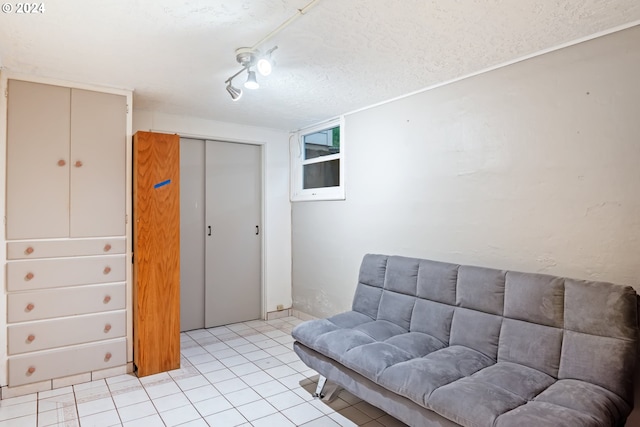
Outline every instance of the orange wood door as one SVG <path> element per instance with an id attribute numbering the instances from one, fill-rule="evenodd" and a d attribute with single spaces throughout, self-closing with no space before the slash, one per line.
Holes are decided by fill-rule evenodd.
<path id="1" fill-rule="evenodd" d="M 179 136 L 138 131 L 134 136 L 133 206 L 134 224 L 133 304 L 134 358 L 138 376 L 145 376 L 179 368 L 180 362 L 180 200 L 179 163 L 180 153 Z"/>

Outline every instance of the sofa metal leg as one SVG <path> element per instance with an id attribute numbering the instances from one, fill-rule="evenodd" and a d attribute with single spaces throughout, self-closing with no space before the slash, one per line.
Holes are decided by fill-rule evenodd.
<path id="1" fill-rule="evenodd" d="M 326 383 L 327 379 L 323 376 L 320 376 L 318 382 L 316 390 L 314 394 L 313 393 L 313 397 L 317 397 L 322 398 L 325 396 L 322 392 Z"/>

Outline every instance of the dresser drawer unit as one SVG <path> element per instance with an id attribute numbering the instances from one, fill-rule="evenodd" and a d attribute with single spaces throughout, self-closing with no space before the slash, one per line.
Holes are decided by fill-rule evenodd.
<path id="1" fill-rule="evenodd" d="M 117 339 L 56 349 L 37 352 L 8 357 L 9 369 L 9 386 L 16 386 L 98 370 L 119 366 L 126 364 L 126 338 Z"/>
<path id="2" fill-rule="evenodd" d="M 14 324 L 8 326 L 8 353 L 11 355 L 97 341 L 122 337 L 126 336 L 126 311 L 120 311 L 78 316 L 48 320 Z"/>
<path id="3" fill-rule="evenodd" d="M 96 255 L 123 254 L 126 252 L 126 240 L 123 236 L 113 238 L 87 239 L 51 240 L 23 241 L 7 242 L 7 260 L 30 259 L 85 256 Z"/>
<path id="4" fill-rule="evenodd" d="M 69 258 L 49 259 L 22 261 L 8 261 L 7 266 L 7 282 L 9 291 L 17 291 L 82 285 L 125 281 L 125 255 L 113 255 L 111 256 L 104 256 Z"/>
<path id="5" fill-rule="evenodd" d="M 100 312 L 125 309 L 126 305 L 126 286 L 124 282 L 115 284 L 83 286 L 74 288 L 66 288 L 27 292 L 13 293 L 8 294 L 8 322 L 12 323 Z"/>

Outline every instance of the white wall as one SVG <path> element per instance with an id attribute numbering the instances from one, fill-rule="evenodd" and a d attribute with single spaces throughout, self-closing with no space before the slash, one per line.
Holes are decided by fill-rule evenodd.
<path id="1" fill-rule="evenodd" d="M 368 252 L 421 257 L 444 261 L 631 284 L 640 290 L 640 27 L 635 27 L 347 116 L 345 137 L 347 145 L 346 202 L 299 202 L 293 204 L 293 290 L 294 308 L 316 316 L 325 316 L 349 309 L 357 281 L 357 273 L 362 256 Z"/>
<path id="2" fill-rule="evenodd" d="M 277 305 L 281 304 L 286 308 L 291 307 L 291 211 L 288 193 L 289 187 L 288 148 L 288 133 L 278 130 L 247 126 L 210 120 L 144 111 L 134 110 L 133 119 L 134 132 L 139 130 L 177 133 L 184 136 L 196 136 L 218 140 L 262 144 L 264 152 L 264 231 L 264 274 L 265 304 L 267 313 L 276 310 Z"/>

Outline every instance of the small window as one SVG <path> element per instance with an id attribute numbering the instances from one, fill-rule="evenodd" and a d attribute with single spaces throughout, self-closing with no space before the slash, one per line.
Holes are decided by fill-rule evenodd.
<path id="1" fill-rule="evenodd" d="M 294 135 L 293 141 L 291 165 L 292 177 L 292 192 L 291 197 L 292 201 L 313 200 L 340 200 L 345 198 L 344 191 L 344 144 L 341 133 L 342 127 L 339 120 L 304 130 Z"/>

